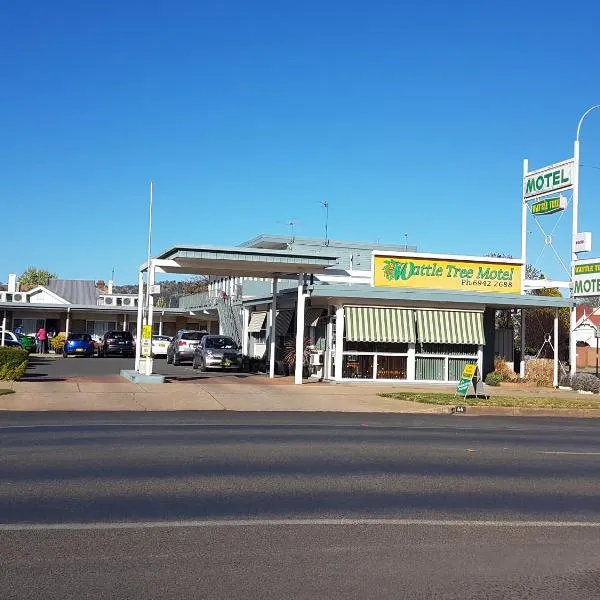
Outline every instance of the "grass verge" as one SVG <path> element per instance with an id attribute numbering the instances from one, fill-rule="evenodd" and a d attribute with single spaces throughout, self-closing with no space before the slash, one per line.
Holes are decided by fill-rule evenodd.
<path id="1" fill-rule="evenodd" d="M 9 389 L 0 389 L 0 396 L 2 395 L 6 395 L 14 393 L 14 391 Z"/>
<path id="2" fill-rule="evenodd" d="M 398 393 L 380 393 L 379 396 L 389 398 L 406 401 L 437 405 L 452 406 L 460 405 L 493 407 L 544 408 L 583 409 L 600 409 L 600 395 L 595 399 L 563 398 L 541 397 L 491 397 L 487 399 L 468 396 L 465 400 L 461 397 L 446 393 L 426 393 L 400 392 Z"/>

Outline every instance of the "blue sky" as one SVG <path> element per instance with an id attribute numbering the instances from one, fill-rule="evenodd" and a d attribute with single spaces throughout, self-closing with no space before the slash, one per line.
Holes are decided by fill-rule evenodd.
<path id="1" fill-rule="evenodd" d="M 523 157 L 529 157 L 531 169 L 570 157 L 578 119 L 585 109 L 600 102 L 598 26 L 600 5 L 593 1 L 509 3 L 431 1 L 409 5 L 396 0 L 354 1 L 113 1 L 34 1 L 4 3 L 0 20 L 2 91 L 1 99 L 0 185 L 5 251 L 0 256 L 0 280 L 31 265 L 56 271 L 61 277 L 108 279 L 113 267 L 117 283 L 133 282 L 146 253 L 148 181 L 155 180 L 154 252 L 176 243 L 237 244 L 262 232 L 287 234 L 289 220 L 297 221 L 296 235 L 322 236 L 324 216 L 320 201 L 330 202 L 330 235 L 334 238 L 403 243 L 406 235 L 422 251 L 481 255 L 491 251 L 520 254 L 520 192 Z M 581 168 L 581 229 L 594 232 L 600 245 L 600 169 Z M 589 116 L 582 130 L 582 164 L 600 166 L 600 113 Z M 551 275 L 561 276 L 547 250 L 538 264 Z M 566 244 L 570 223 L 565 215 L 554 240 Z M 539 238 L 532 233 L 532 254 Z"/>

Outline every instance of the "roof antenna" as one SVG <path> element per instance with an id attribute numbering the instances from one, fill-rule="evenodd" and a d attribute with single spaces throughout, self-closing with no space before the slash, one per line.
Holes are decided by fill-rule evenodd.
<path id="1" fill-rule="evenodd" d="M 405 251 L 409 250 L 408 249 L 408 233 L 406 233 L 404 234 L 405 240 Z"/>
<path id="2" fill-rule="evenodd" d="M 329 202 L 326 200 L 320 202 L 321 206 L 326 209 L 325 210 L 325 245 L 327 246 L 329 245 L 328 232 L 328 226 L 329 206 Z"/>
<path id="3" fill-rule="evenodd" d="M 291 240 L 290 245 L 295 243 L 295 233 L 297 222 L 293 219 L 291 219 L 288 223 L 289 228 L 290 226 L 291 232 Z"/>

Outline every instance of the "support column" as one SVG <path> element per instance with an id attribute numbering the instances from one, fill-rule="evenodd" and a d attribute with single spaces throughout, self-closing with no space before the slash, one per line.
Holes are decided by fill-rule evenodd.
<path id="1" fill-rule="evenodd" d="M 6 309 L 4 309 L 3 314 L 2 324 L 1 341 L 1 346 L 4 347 L 5 345 L 5 335 L 7 324 L 7 316 Z"/>
<path id="2" fill-rule="evenodd" d="M 525 309 L 521 308 L 521 356 L 519 371 L 520 378 L 523 379 L 525 378 L 526 363 L 525 362 L 525 346 L 526 332 L 525 313 Z"/>
<path id="3" fill-rule="evenodd" d="M 151 260 L 148 272 L 148 287 L 147 291 L 148 297 L 148 305 L 147 324 L 152 332 L 153 325 L 153 315 L 154 299 L 151 290 L 155 283 L 155 265 Z M 152 375 L 153 369 L 153 359 L 151 355 L 145 358 L 145 375 Z"/>
<path id="4" fill-rule="evenodd" d="M 125 313 L 124 312 L 123 317 L 122 330 L 125 331 L 127 330 L 127 314 Z"/>
<path id="5" fill-rule="evenodd" d="M 343 356 L 344 334 L 344 322 L 345 318 L 343 305 L 336 307 L 336 328 L 335 361 L 335 379 L 341 381 L 342 379 Z"/>
<path id="6" fill-rule="evenodd" d="M 571 244 L 572 246 L 574 237 L 578 232 L 578 216 L 579 194 L 579 171 L 580 163 L 579 129 L 578 127 L 577 138 L 574 143 L 573 187 L 572 190 L 572 235 Z M 576 306 L 572 306 L 570 314 L 569 341 L 569 352 L 570 372 L 571 376 L 575 376 L 576 370 L 577 348 L 575 331 L 577 319 L 576 314 Z M 572 251 L 571 260 L 571 281 L 574 285 L 575 264 L 577 260 L 577 254 Z M 573 298 L 573 288 L 571 291 L 571 298 Z M 583 116 L 579 124 L 580 126 L 583 119 Z"/>
<path id="7" fill-rule="evenodd" d="M 163 318 L 164 312 L 165 311 L 161 312 L 159 323 L 159 335 L 162 336 L 163 334 Z"/>
<path id="8" fill-rule="evenodd" d="M 274 379 L 275 373 L 275 356 L 276 334 L 277 295 L 278 280 L 276 276 L 272 280 L 272 297 L 270 319 L 269 342 L 269 377 Z"/>
<path id="9" fill-rule="evenodd" d="M 139 271 L 138 292 L 138 301 L 136 341 L 135 356 L 135 370 L 139 372 L 140 368 L 141 348 L 141 340 L 143 316 L 144 296 L 143 292 L 144 282 L 144 276 L 143 271 Z"/>
<path id="10" fill-rule="evenodd" d="M 246 356 L 248 355 L 249 340 L 248 337 L 249 313 L 249 309 L 246 307 L 242 307 L 242 331 L 241 350 L 243 355 Z"/>
<path id="11" fill-rule="evenodd" d="M 416 343 L 408 343 L 407 370 L 407 381 L 415 381 L 416 377 Z"/>
<path id="12" fill-rule="evenodd" d="M 67 308 L 66 322 L 65 325 L 65 340 L 68 338 L 70 330 L 70 308 Z"/>
<path id="13" fill-rule="evenodd" d="M 297 316 L 296 331 L 295 373 L 295 384 L 302 384 L 303 374 L 304 340 L 305 307 L 304 284 L 304 275 L 302 272 L 298 277 L 298 287 L 297 308 L 296 312 Z"/>
<path id="14" fill-rule="evenodd" d="M 559 381 L 559 364 L 558 345 L 559 315 L 559 310 L 555 308 L 554 325 L 554 334 L 553 338 L 554 342 L 554 353 L 553 376 L 553 386 L 558 389 Z"/>

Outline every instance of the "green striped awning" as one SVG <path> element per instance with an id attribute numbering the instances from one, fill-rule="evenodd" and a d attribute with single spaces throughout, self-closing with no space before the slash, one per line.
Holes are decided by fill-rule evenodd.
<path id="1" fill-rule="evenodd" d="M 416 341 L 414 317 L 413 310 L 392 308 L 358 307 L 345 307 L 346 328 L 345 335 L 347 341 L 366 342 L 379 342 L 410 343 Z"/>
<path id="2" fill-rule="evenodd" d="M 483 313 L 471 311 L 416 310 L 419 342 L 425 343 L 473 344 L 484 345 L 485 339 L 483 325 Z"/>

